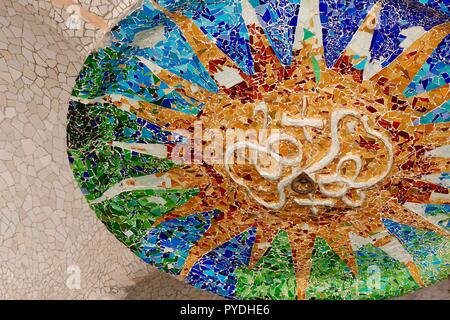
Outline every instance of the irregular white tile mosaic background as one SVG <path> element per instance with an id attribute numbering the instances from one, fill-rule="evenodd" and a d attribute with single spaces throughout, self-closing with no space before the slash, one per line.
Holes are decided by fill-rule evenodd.
<path id="1" fill-rule="evenodd" d="M 77 298 L 125 298 L 128 285 L 132 287 L 127 298 L 176 299 L 203 299 L 218 298 L 211 294 L 199 291 L 167 275 L 161 273 L 141 262 L 107 231 L 89 208 L 73 178 L 66 155 L 66 116 L 70 92 L 87 54 L 104 33 L 99 28 L 83 21 L 81 30 L 71 30 L 65 25 L 70 13 L 60 3 L 73 3 L 70 0 L 17 0 L 1 0 L 0 5 L 0 283 L 0 299 L 40 298 L 44 299 Z M 100 17 L 110 26 L 137 4 L 135 0 L 83 0 L 79 3 L 86 9 Z M 413 294 L 411 298 L 434 298 L 449 299 L 449 281 Z M 80 289 L 70 287 L 74 278 L 69 272 L 80 270 Z"/>

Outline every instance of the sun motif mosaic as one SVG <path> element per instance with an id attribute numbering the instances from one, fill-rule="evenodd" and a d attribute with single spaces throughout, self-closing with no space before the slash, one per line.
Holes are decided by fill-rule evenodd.
<path id="1" fill-rule="evenodd" d="M 231 299 L 379 299 L 402 295 L 448 277 L 450 268 L 449 124 L 450 100 L 450 14 L 448 1 L 430 0 L 147 0 L 112 29 L 104 45 L 88 57 L 73 90 L 68 117 L 68 155 L 74 175 L 96 215 L 119 240 L 144 261 L 197 287 Z"/>

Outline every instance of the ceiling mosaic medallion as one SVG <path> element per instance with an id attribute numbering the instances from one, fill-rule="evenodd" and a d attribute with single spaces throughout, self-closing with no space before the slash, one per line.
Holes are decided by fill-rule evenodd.
<path id="1" fill-rule="evenodd" d="M 142 260 L 197 287 L 231 299 L 381 299 L 401 295 L 448 277 L 450 268 L 450 182 L 449 103 L 450 63 L 450 26 L 449 3 L 444 0 L 163 0 L 145 1 L 111 30 L 103 47 L 94 51 L 87 59 L 73 90 L 68 115 L 68 155 L 74 175 L 92 209 L 110 232 Z"/>

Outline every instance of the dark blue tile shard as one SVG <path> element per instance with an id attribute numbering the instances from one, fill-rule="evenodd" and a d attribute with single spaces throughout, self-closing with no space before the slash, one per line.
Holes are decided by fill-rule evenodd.
<path id="1" fill-rule="evenodd" d="M 415 0 L 434 9 L 442 12 L 448 15 L 450 15 L 450 0 Z"/>
<path id="2" fill-rule="evenodd" d="M 217 210 L 210 211 L 191 215 L 187 217 L 179 218 L 163 222 L 151 230 L 147 236 L 142 239 L 142 246 L 138 254 L 145 262 L 150 263 L 160 269 L 173 274 L 178 274 L 180 273 L 188 255 L 190 249 L 202 236 L 210 226 L 213 219 L 219 214 Z"/>
<path id="3" fill-rule="evenodd" d="M 234 298 L 236 287 L 237 278 L 235 271 L 240 267 L 248 265 L 251 255 L 252 248 L 255 240 L 256 228 L 250 228 L 237 236 L 206 254 L 194 265 L 185 280 L 195 287 L 213 292 L 228 298 Z"/>
<path id="4" fill-rule="evenodd" d="M 339 57 L 351 40 L 371 8 L 378 0 L 320 0 L 319 6 L 320 12 L 320 17 L 322 25 L 323 41 L 326 63 L 329 68 L 333 67 Z"/>
<path id="5" fill-rule="evenodd" d="M 300 0 L 250 0 L 250 2 L 255 9 L 259 21 L 264 30 L 273 49 L 282 64 L 286 65 L 290 65 L 292 61 L 293 47 L 300 5 Z"/>
<path id="6" fill-rule="evenodd" d="M 371 55 L 371 61 L 376 60 L 380 62 L 382 67 L 386 67 L 405 50 L 401 46 L 402 41 L 407 38 L 400 33 L 409 28 L 420 26 L 426 31 L 438 25 L 448 21 L 449 17 L 415 1 L 395 0 L 389 1 L 385 1 L 381 10 L 379 25 L 375 30 L 370 49 Z"/>

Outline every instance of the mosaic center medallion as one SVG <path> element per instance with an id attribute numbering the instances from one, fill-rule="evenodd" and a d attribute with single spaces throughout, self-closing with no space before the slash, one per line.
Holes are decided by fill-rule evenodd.
<path id="1" fill-rule="evenodd" d="M 388 0 L 207 0 L 145 1 L 110 30 L 100 47 L 89 55 L 74 87 L 69 108 L 67 134 L 69 160 L 76 179 L 92 209 L 113 235 L 145 262 L 175 276 L 196 287 L 232 299 L 382 299 L 404 294 L 448 277 L 450 256 L 449 135 L 450 29 L 448 5 L 444 1 Z"/>
<path id="2" fill-rule="evenodd" d="M 219 116 L 220 120 L 238 128 L 245 128 L 245 135 L 241 132 L 240 140 L 226 148 L 224 158 L 224 169 L 234 182 L 246 189 L 253 200 L 267 209 L 295 212 L 295 205 L 311 207 L 312 212 L 317 214 L 320 207 L 336 208 L 341 207 L 361 207 L 365 199 L 365 189 L 372 187 L 388 176 L 393 164 L 393 148 L 389 133 L 370 119 L 370 111 L 361 112 L 361 108 L 346 109 L 356 106 L 367 106 L 362 97 L 353 100 L 350 94 L 342 96 L 342 105 L 335 105 L 333 100 L 326 101 L 320 87 L 309 93 L 290 95 L 286 102 L 273 105 L 269 108 L 265 102 L 261 102 L 253 108 L 252 118 L 243 117 L 239 120 L 227 119 L 216 110 L 211 113 Z M 368 151 L 361 141 L 370 141 L 373 147 Z M 235 159 L 240 150 L 240 163 Z M 217 165 L 216 170 L 223 173 L 223 169 Z M 283 92 L 277 92 L 276 98 L 282 96 Z M 206 110 L 201 116 L 209 117 Z M 325 90 L 333 87 L 324 84 Z M 251 113 L 251 104 L 246 114 Z M 252 128 L 254 123 L 261 128 Z M 379 127 L 375 129 L 370 126 Z"/>

